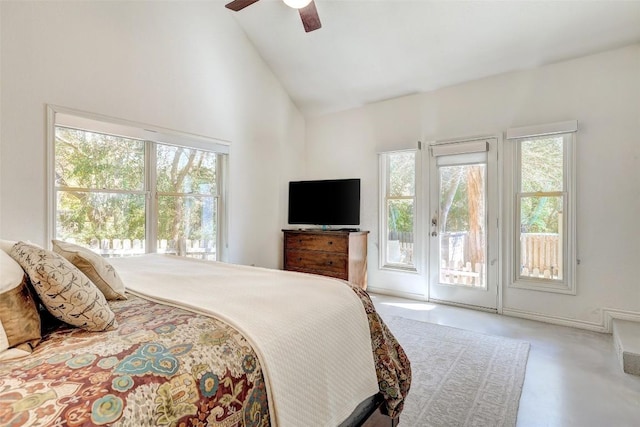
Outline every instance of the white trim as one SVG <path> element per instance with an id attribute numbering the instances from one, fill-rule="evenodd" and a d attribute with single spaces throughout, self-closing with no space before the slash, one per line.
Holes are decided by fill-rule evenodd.
<path id="1" fill-rule="evenodd" d="M 597 323 L 568 318 L 547 315 L 545 314 L 510 308 L 503 308 L 503 314 L 508 316 L 521 318 L 570 327 L 604 333 L 612 333 L 612 324 L 614 319 L 632 321 L 640 323 L 640 312 L 616 309 L 603 308 L 602 311 L 601 321 Z"/>
<path id="2" fill-rule="evenodd" d="M 428 273 L 426 277 L 429 299 L 440 302 L 449 304 L 476 308 L 480 307 L 484 310 L 499 311 L 501 302 L 501 273 L 500 251 L 501 243 L 500 216 L 500 180 L 498 176 L 500 159 L 498 149 L 500 138 L 496 135 L 463 140 L 459 142 L 450 139 L 446 144 L 438 143 L 430 145 L 433 154 L 429 159 L 429 192 L 428 196 L 430 207 L 428 211 L 425 237 L 428 254 Z M 460 164 L 464 165 L 480 163 L 486 163 L 486 204 L 488 211 L 486 218 L 487 247 L 488 251 L 486 260 L 487 288 L 474 290 L 468 289 L 458 292 L 447 292 L 447 286 L 438 287 L 439 283 L 439 263 L 438 259 L 439 247 L 438 240 L 430 236 L 433 231 L 440 232 L 440 224 L 435 225 L 435 229 L 431 222 L 432 218 L 437 218 L 440 223 L 439 200 L 439 189 L 438 167 L 446 162 L 447 166 Z M 482 304 L 478 304 L 478 298 L 469 297 L 474 291 L 485 293 Z M 446 152 L 438 153 L 436 149 L 450 144 L 451 148 Z M 437 291 L 442 291 L 452 294 L 450 298 Z M 459 143 L 463 149 L 457 150 L 453 147 Z M 433 298 L 433 294 L 439 294 L 441 299 Z M 492 152 L 491 146 L 496 147 Z"/>
<path id="3" fill-rule="evenodd" d="M 394 290 L 385 288 L 380 288 L 373 286 L 370 283 L 367 287 L 367 293 L 390 296 L 412 300 L 424 302 L 429 302 L 428 298 L 423 294 L 419 294 L 401 291 Z"/>
<path id="4" fill-rule="evenodd" d="M 435 299 L 430 299 L 429 302 L 436 304 L 451 306 L 479 311 L 487 312 L 497 314 L 497 308 L 487 307 L 468 304 L 451 301 Z"/>
<path id="5" fill-rule="evenodd" d="M 48 109 L 53 112 L 55 123 L 60 126 L 103 133 L 135 139 L 146 140 L 170 145 L 194 148 L 228 154 L 230 142 L 223 140 L 169 129 L 98 114 L 90 113 L 54 105 L 48 105 Z"/>
<path id="6" fill-rule="evenodd" d="M 623 320 L 637 322 L 640 324 L 640 312 L 636 312 L 632 311 L 616 309 L 602 308 L 603 316 L 603 321 L 605 332 L 612 333 L 613 320 Z"/>
<path id="7" fill-rule="evenodd" d="M 502 133 L 499 133 L 497 137 L 497 179 L 496 222 L 497 233 L 496 242 L 498 246 L 497 257 L 497 313 L 503 315 L 503 292 L 504 276 L 503 272 L 504 264 L 504 246 L 503 242 L 504 236 L 504 197 L 504 149 Z"/>
<path id="8" fill-rule="evenodd" d="M 230 145 L 228 141 L 196 135 L 81 111 L 49 104 L 46 106 L 47 120 L 47 161 L 46 165 L 47 197 L 47 222 L 45 236 L 48 246 L 55 237 L 56 227 L 56 193 L 60 188 L 55 185 L 55 127 L 59 126 L 92 132 L 103 133 L 143 141 L 145 145 L 145 171 L 143 191 L 122 191 L 128 194 L 144 194 L 147 216 L 150 212 L 153 217 L 157 217 L 157 193 L 149 186 L 156 181 L 155 158 L 155 150 L 151 150 L 151 145 L 163 144 L 211 152 L 216 155 L 216 171 L 218 179 L 217 186 L 217 194 L 211 196 L 217 199 L 216 230 L 216 260 L 226 259 L 228 255 L 228 225 L 227 204 L 223 197 L 228 197 L 228 191 L 225 186 L 228 175 L 228 156 Z M 155 243 L 157 239 L 157 224 L 151 221 L 146 221 L 145 232 L 145 250 L 152 253 L 157 251 Z M 120 193 L 120 191 L 104 190 L 104 192 Z"/>
<path id="9" fill-rule="evenodd" d="M 153 216 L 157 218 L 158 210 L 158 193 L 151 187 L 151 183 L 157 183 L 157 153 L 155 149 L 152 149 L 153 143 L 149 141 L 145 141 L 145 184 L 144 182 L 146 196 L 145 205 L 147 212 L 153 212 Z M 145 217 L 145 248 L 148 253 L 157 253 L 157 244 L 150 244 L 150 242 L 158 242 L 158 221 L 147 221 Z"/>
<path id="10" fill-rule="evenodd" d="M 488 140 L 481 140 L 479 141 L 473 141 L 457 143 L 457 142 L 442 144 L 431 145 L 431 152 L 434 157 L 442 156 L 474 153 L 485 152 L 489 150 L 488 144 L 489 144 Z"/>
<path id="11" fill-rule="evenodd" d="M 376 153 L 379 155 L 383 155 L 395 153 L 409 152 L 419 150 L 420 150 L 417 145 L 416 147 L 408 148 L 394 150 L 384 151 L 380 151 Z M 423 144 L 419 141 L 418 142 L 419 144 Z"/>
<path id="12" fill-rule="evenodd" d="M 593 331 L 597 332 L 606 333 L 607 331 L 603 323 L 597 323 L 562 317 L 556 316 L 551 316 L 545 314 L 510 308 L 503 308 L 503 314 L 508 316 L 532 320 L 564 326 Z"/>
<path id="13" fill-rule="evenodd" d="M 47 115 L 47 122 L 46 137 L 47 145 L 46 149 L 47 155 L 46 169 L 47 205 L 47 223 L 45 233 L 46 248 L 51 248 L 51 242 L 55 235 L 55 213 L 56 202 L 54 199 L 56 195 L 55 186 L 55 157 L 55 111 L 51 105 L 47 105 L 46 111 Z"/>
<path id="14" fill-rule="evenodd" d="M 507 150 L 511 150 L 512 161 L 509 167 L 509 173 L 505 175 L 505 202 L 507 227 L 504 228 L 507 239 L 505 248 L 509 257 L 506 268 L 507 286 L 514 289 L 523 289 L 572 295 L 577 295 L 577 219 L 576 185 L 577 179 L 575 171 L 576 165 L 576 133 L 566 133 L 561 134 L 563 141 L 563 154 L 564 158 L 563 169 L 563 189 L 561 193 L 563 200 L 563 233 L 565 237 L 563 241 L 563 280 L 543 279 L 536 279 L 524 277 L 520 277 L 519 267 L 521 254 L 521 248 L 517 240 L 520 235 L 520 225 L 518 220 L 520 209 L 520 196 L 527 193 L 519 193 L 521 168 L 520 155 L 520 143 L 522 139 L 511 140 Z M 551 194 L 552 192 L 541 192 L 540 195 Z"/>
<path id="15" fill-rule="evenodd" d="M 228 213 L 229 199 L 228 187 L 229 189 L 228 159 L 228 155 L 217 155 L 216 165 L 217 181 L 216 195 L 217 211 L 217 244 L 219 249 L 216 256 L 218 261 L 228 262 L 229 246 L 228 236 L 229 224 L 229 215 Z"/>
<path id="16" fill-rule="evenodd" d="M 577 132 L 578 126 L 577 120 L 572 120 L 568 121 L 554 123 L 538 125 L 510 128 L 506 130 L 506 139 L 515 139 L 529 137 L 537 137 L 547 135 L 566 133 Z"/>
<path id="17" fill-rule="evenodd" d="M 386 239 L 385 235 L 386 231 L 386 212 L 385 204 L 387 189 L 387 161 L 388 157 L 387 153 L 379 153 L 378 158 L 379 181 L 378 192 L 378 216 L 379 220 L 378 229 L 378 239 L 379 243 L 378 248 L 378 268 L 380 269 L 384 267 L 386 262 Z"/>
<path id="18" fill-rule="evenodd" d="M 571 287 L 563 281 L 549 279 L 521 278 L 513 277 L 509 287 L 515 289 L 523 289 L 537 291 L 557 293 L 571 295 L 576 295 L 576 286 Z M 514 269 L 514 274 L 518 274 L 515 271 Z"/>
<path id="19" fill-rule="evenodd" d="M 418 262 L 421 258 L 421 241 L 417 240 L 421 233 L 421 227 L 420 222 L 421 214 L 420 203 L 422 155 L 422 148 L 408 149 L 378 153 L 379 160 L 378 167 L 379 172 L 378 205 L 379 209 L 378 214 L 379 221 L 378 236 L 379 245 L 378 252 L 378 269 L 383 270 L 420 273 L 420 268 Z M 388 231 L 387 202 L 388 198 L 413 200 L 413 234 L 414 238 L 413 247 L 413 261 L 411 265 L 403 264 L 395 264 L 387 262 Z M 412 196 L 395 197 L 390 197 L 388 185 L 389 177 L 389 168 L 390 156 L 398 154 L 413 154 L 414 158 L 414 193 Z"/>
<path id="20" fill-rule="evenodd" d="M 501 314 L 510 317 L 526 319 L 539 322 L 569 327 L 601 333 L 612 333 L 612 324 L 614 319 L 632 321 L 640 323 L 640 312 L 616 309 L 602 308 L 602 318 L 600 322 L 592 322 L 563 317 L 546 315 L 546 314 L 511 308 L 504 307 Z M 369 285 L 367 289 L 367 293 L 392 296 L 417 301 L 428 302 L 436 304 L 449 305 L 454 305 L 464 307 L 464 305 L 451 304 L 447 302 L 427 298 L 423 295 L 381 288 Z M 478 307 L 470 307 L 465 307 L 478 310 Z M 486 311 L 495 312 L 495 310 L 484 310 Z"/>

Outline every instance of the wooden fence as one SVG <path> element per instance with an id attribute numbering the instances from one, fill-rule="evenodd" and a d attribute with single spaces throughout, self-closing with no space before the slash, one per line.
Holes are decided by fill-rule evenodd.
<path id="1" fill-rule="evenodd" d="M 202 259 L 215 260 L 216 256 L 215 240 L 193 240 L 183 239 L 172 240 L 162 239 L 158 241 L 157 249 L 157 253 L 172 254 Z M 139 239 L 104 239 L 100 240 L 96 238 L 91 240 L 89 247 L 95 252 L 105 257 L 114 257 L 138 255 L 144 254 L 146 250 L 144 241 Z M 74 243 L 74 239 L 68 239 L 67 241 Z"/>
<path id="2" fill-rule="evenodd" d="M 388 261 L 400 264 L 406 264 L 410 265 L 413 264 L 413 255 L 414 237 L 412 232 L 389 231 L 389 238 L 387 247 L 388 253 Z"/>
<path id="3" fill-rule="evenodd" d="M 478 262 L 472 266 L 469 241 L 469 236 L 467 232 L 453 232 L 451 233 L 441 233 L 440 238 L 440 282 L 444 283 L 462 285 L 473 287 L 484 287 L 486 283 L 485 267 L 484 263 Z"/>
<path id="4" fill-rule="evenodd" d="M 530 277 L 562 280 L 562 243 L 560 234 L 552 233 L 522 233 L 521 238 L 521 258 L 520 275 Z M 440 278 L 444 283 L 461 284 L 478 287 L 484 287 L 485 278 L 484 263 L 477 263 L 472 266 L 470 260 L 468 232 L 456 232 L 454 233 L 441 233 L 440 238 L 441 245 Z M 396 258 L 389 260 L 404 263 L 408 261 L 412 263 L 414 238 L 413 233 L 407 232 L 389 232 L 389 250 L 397 253 Z"/>
<path id="5" fill-rule="evenodd" d="M 521 276 L 561 280 L 562 266 L 563 267 L 561 234 L 551 233 L 523 233 L 521 236 L 521 263 L 520 272 Z"/>
<path id="6" fill-rule="evenodd" d="M 562 265 L 562 244 L 560 234 L 548 233 L 522 233 L 521 238 L 521 260 L 520 275 L 528 277 L 554 279 L 561 280 Z M 469 253 L 468 234 L 464 232 L 441 234 L 441 279 L 444 283 L 461 284 L 483 288 L 485 280 L 484 263 L 478 263 L 471 265 Z M 162 239 L 158 241 L 157 252 L 160 253 L 180 255 L 202 259 L 216 260 L 215 241 L 183 239 L 173 240 Z M 144 241 L 139 239 L 92 239 L 89 246 L 95 252 L 106 257 L 140 255 L 146 252 Z M 395 253 L 394 258 L 390 260 L 406 264 L 413 263 L 414 235 L 409 232 L 390 232 L 389 237 L 388 248 Z M 74 243 L 72 238 L 69 242 Z"/>

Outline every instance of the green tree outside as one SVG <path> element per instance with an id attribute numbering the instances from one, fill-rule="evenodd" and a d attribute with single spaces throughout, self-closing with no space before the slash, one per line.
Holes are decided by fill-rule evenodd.
<path id="1" fill-rule="evenodd" d="M 147 145 L 144 141 L 56 126 L 55 163 L 57 194 L 57 238 L 64 239 L 72 238 L 79 244 L 95 247 L 101 240 L 126 239 L 145 239 L 146 219 L 145 168 L 145 150 Z M 216 154 L 207 151 L 156 144 L 156 156 L 158 238 L 173 241 L 182 238 L 215 241 L 216 207 Z"/>

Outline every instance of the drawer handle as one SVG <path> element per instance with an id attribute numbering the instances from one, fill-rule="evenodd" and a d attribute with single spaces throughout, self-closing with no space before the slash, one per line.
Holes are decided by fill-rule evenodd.
<path id="1" fill-rule="evenodd" d="M 298 261 L 302 261 L 302 258 L 300 257 L 299 256 Z"/>
<path id="2" fill-rule="evenodd" d="M 331 244 L 334 242 L 330 241 L 328 243 L 329 245 L 333 245 Z"/>
<path id="3" fill-rule="evenodd" d="M 328 265 L 332 265 L 333 263 L 334 262 L 330 261 L 329 260 Z"/>
<path id="4" fill-rule="evenodd" d="M 302 243 L 302 239 L 299 239 L 299 243 Z"/>

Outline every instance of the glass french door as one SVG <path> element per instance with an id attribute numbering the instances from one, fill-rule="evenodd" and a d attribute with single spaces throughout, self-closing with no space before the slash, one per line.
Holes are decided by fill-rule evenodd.
<path id="1" fill-rule="evenodd" d="M 429 219 L 430 245 L 430 256 L 429 299 L 433 300 L 493 310 L 497 309 L 498 271 L 498 247 L 497 156 L 497 138 L 432 145 L 430 160 L 430 197 L 431 215 Z"/>

